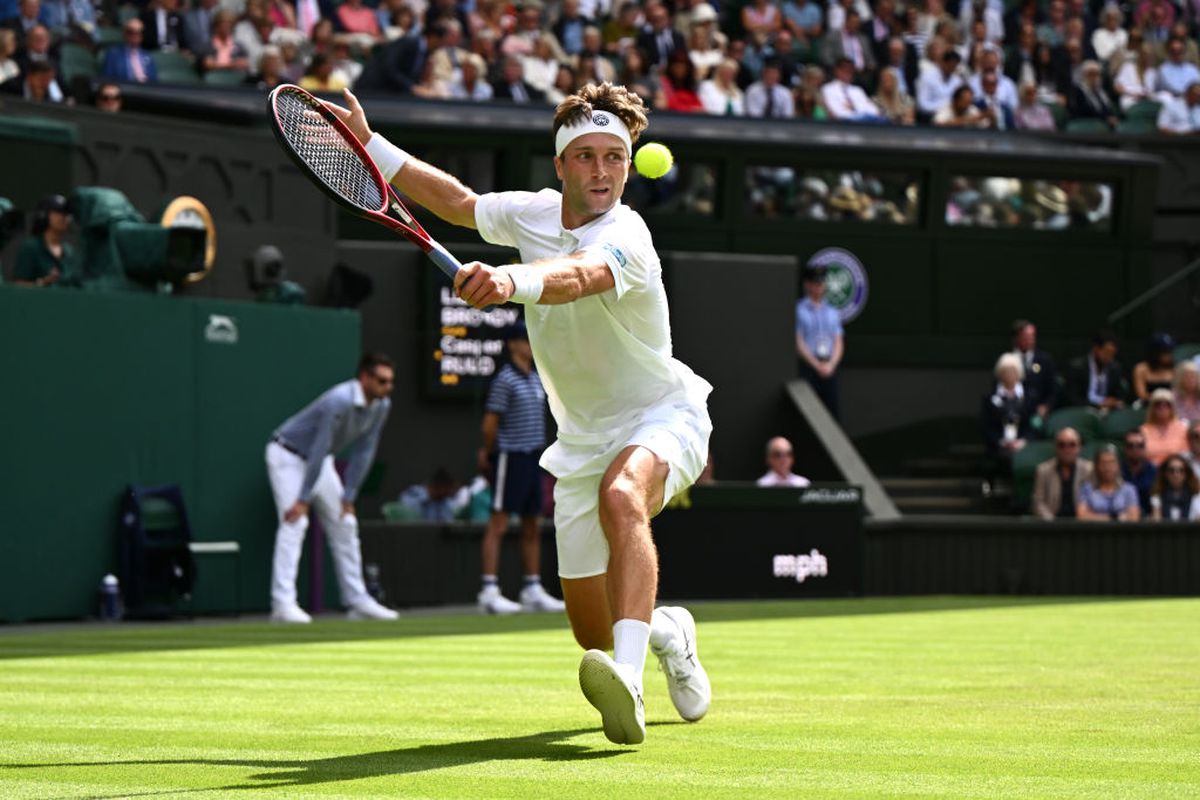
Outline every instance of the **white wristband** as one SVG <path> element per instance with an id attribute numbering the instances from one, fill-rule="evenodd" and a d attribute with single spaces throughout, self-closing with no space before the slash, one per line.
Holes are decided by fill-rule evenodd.
<path id="1" fill-rule="evenodd" d="M 389 183 L 409 158 L 410 154 L 391 143 L 376 131 L 367 142 L 365 149 L 377 166 L 385 179 Z"/>
<path id="2" fill-rule="evenodd" d="M 541 269 L 525 267 L 520 269 L 505 267 L 503 269 L 513 283 L 514 289 L 513 293 L 509 299 L 511 302 L 525 304 L 536 304 L 542 296 L 544 287 L 544 281 Z"/>

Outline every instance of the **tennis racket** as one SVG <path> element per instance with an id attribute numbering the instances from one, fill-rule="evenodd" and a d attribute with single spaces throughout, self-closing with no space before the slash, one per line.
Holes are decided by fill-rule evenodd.
<path id="1" fill-rule="evenodd" d="M 297 85 L 283 84 L 271 91 L 268 97 L 268 115 L 277 139 L 299 167 L 335 202 L 359 216 L 399 232 L 423 250 L 442 271 L 452 279 L 462 266 L 458 260 L 430 236 L 408 210 L 350 129 L 318 99 Z"/>

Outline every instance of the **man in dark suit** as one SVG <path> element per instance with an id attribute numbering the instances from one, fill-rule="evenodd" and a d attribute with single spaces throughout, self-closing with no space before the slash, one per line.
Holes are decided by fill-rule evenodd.
<path id="1" fill-rule="evenodd" d="M 545 103 L 545 97 L 543 93 L 532 86 L 523 79 L 523 68 L 521 60 L 517 57 L 511 55 L 504 58 L 501 78 L 493 83 L 493 99 L 503 101 L 510 101 L 516 103 Z"/>
<path id="2" fill-rule="evenodd" d="M 876 65 L 874 51 L 866 36 L 862 33 L 861 19 L 857 11 L 850 9 L 846 13 L 843 29 L 830 31 L 824 39 L 822 57 L 825 64 L 830 67 L 836 64 L 842 59 L 847 59 L 854 65 L 855 83 L 862 83 L 866 77 L 873 75 Z"/>
<path id="3" fill-rule="evenodd" d="M 686 50 L 686 43 L 682 34 L 673 28 L 669 11 L 662 3 L 655 3 L 648 7 L 645 13 L 648 24 L 636 38 L 636 47 L 641 52 L 646 63 L 650 67 L 665 65 L 671 53 L 677 50 Z"/>
<path id="4" fill-rule="evenodd" d="M 1024 370 L 1024 387 L 1026 396 L 1035 410 L 1037 416 L 1044 417 L 1054 408 L 1058 391 L 1056 366 L 1052 356 L 1047 352 L 1037 349 L 1037 328 L 1030 320 L 1019 319 L 1013 322 L 1012 331 L 1013 352 L 1021 359 Z"/>
<path id="5" fill-rule="evenodd" d="M 179 11 L 179 0 L 152 0 L 140 16 L 144 30 L 142 47 L 147 51 L 168 50 L 178 50 L 184 48 L 183 18 Z"/>
<path id="6" fill-rule="evenodd" d="M 148 54 L 141 46 L 145 27 L 140 19 L 135 18 L 127 20 L 123 27 L 123 44 L 106 49 L 101 73 L 106 78 L 123 82 L 152 83 L 157 82 L 157 74 L 155 64 Z"/>
<path id="7" fill-rule="evenodd" d="M 1104 121 L 1110 129 L 1115 129 L 1119 121 L 1120 113 L 1116 104 L 1104 89 L 1101 79 L 1101 67 L 1097 61 L 1086 61 L 1081 65 L 1080 80 L 1073 86 L 1069 106 L 1072 119 L 1098 119 Z"/>
<path id="8" fill-rule="evenodd" d="M 403 94 L 420 94 L 420 85 L 430 58 L 446 39 L 446 24 L 440 20 L 424 30 L 421 35 L 410 35 L 396 40 L 379 49 L 366 65 L 354 88 L 361 92 L 389 92 Z"/>
<path id="9" fill-rule="evenodd" d="M 1088 406 L 1108 410 L 1124 406 L 1128 392 L 1121 365 L 1115 360 L 1117 345 L 1115 334 L 1102 328 L 1093 335 L 1091 349 L 1088 355 L 1073 360 L 1068 366 L 1066 377 L 1066 401 L 1069 406 Z"/>
<path id="10" fill-rule="evenodd" d="M 18 47 L 23 47 L 29 31 L 40 24 L 39 17 L 40 8 L 38 0 L 19 0 L 17 15 L 2 22 L 3 26 L 11 29 L 15 32 L 17 37 Z"/>

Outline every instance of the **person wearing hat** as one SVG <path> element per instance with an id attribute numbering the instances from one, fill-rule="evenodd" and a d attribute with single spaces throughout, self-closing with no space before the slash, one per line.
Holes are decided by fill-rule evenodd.
<path id="1" fill-rule="evenodd" d="M 541 541 L 542 471 L 538 463 L 545 446 L 545 418 L 546 394 L 534 364 L 525 323 L 519 322 L 508 331 L 507 344 L 510 362 L 499 369 L 489 388 L 482 425 L 483 443 L 478 452 L 479 473 L 490 476 L 493 495 L 492 510 L 481 544 L 482 586 L 477 598 L 479 608 L 486 613 L 508 614 L 520 611 L 563 611 L 564 604 L 545 590 L 541 582 L 540 545 Z M 520 515 L 522 534 L 521 550 L 524 569 L 524 583 L 517 603 L 502 595 L 498 581 L 500 543 L 508 528 L 511 515 Z"/>
<path id="2" fill-rule="evenodd" d="M 826 289 L 826 267 L 819 265 L 807 265 L 803 272 L 803 285 L 805 297 L 798 302 L 796 308 L 796 345 L 800 363 L 800 373 L 813 387 L 835 419 L 838 417 L 838 385 L 836 372 L 844 353 L 843 329 L 839 312 L 824 301 Z"/>
<path id="3" fill-rule="evenodd" d="M 1168 388 L 1158 388 L 1152 392 L 1147 408 L 1146 419 L 1140 429 L 1146 439 L 1146 458 L 1157 467 L 1171 454 L 1188 452 L 1187 423 L 1177 416 L 1174 392 Z"/>
<path id="4" fill-rule="evenodd" d="M 32 223 L 31 236 L 22 243 L 17 255 L 14 270 L 14 283 L 21 286 L 42 287 L 54 285 L 62 279 L 66 271 L 65 265 L 73 256 L 73 248 L 65 240 L 71 221 L 67 198 L 59 194 L 46 196 L 37 204 Z"/>
<path id="5" fill-rule="evenodd" d="M 945 50 L 936 68 L 923 71 L 917 80 L 917 88 L 916 97 L 917 101 L 918 121 L 928 122 L 942 109 L 950 104 L 956 90 L 964 84 L 959 69 L 962 57 L 954 48 Z"/>

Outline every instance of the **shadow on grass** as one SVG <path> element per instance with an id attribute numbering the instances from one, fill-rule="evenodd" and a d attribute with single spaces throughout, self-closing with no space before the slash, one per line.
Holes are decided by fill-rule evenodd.
<path id="1" fill-rule="evenodd" d="M 566 617 L 558 614 L 531 614 L 500 617 L 472 614 L 450 615 L 434 614 L 403 616 L 398 622 L 369 623 L 332 620 L 306 625 L 283 626 L 247 621 L 220 623 L 167 622 L 124 626 L 107 624 L 43 626 L 35 633 L 22 633 L 20 627 L 0 627 L 0 662 L 11 659 L 284 645 L 324 644 L 424 637 L 476 635 L 551 630 L 561 630 L 569 638 Z M 686 603 L 700 623 L 796 618 L 917 613 L 1105 602 L 1126 602 L 1145 598 L 1119 597 L 926 596 L 922 597 L 713 601 Z"/>
<path id="2" fill-rule="evenodd" d="M 311 760 L 231 759 L 160 759 L 30 764 L 0 764 L 0 775 L 9 770 L 149 766 L 154 767 L 177 766 L 226 767 L 262 770 L 229 785 L 174 789 L 113 795 L 86 795 L 91 800 L 106 798 L 154 796 L 200 792 L 227 792 L 294 787 L 400 775 L 500 761 L 531 761 L 560 762 L 593 760 L 617 757 L 632 750 L 610 746 L 600 749 L 565 741 L 580 735 L 597 733 L 596 727 L 543 732 L 524 736 L 435 744 Z M 156 773 L 155 782 L 161 780 L 161 773 Z"/>

